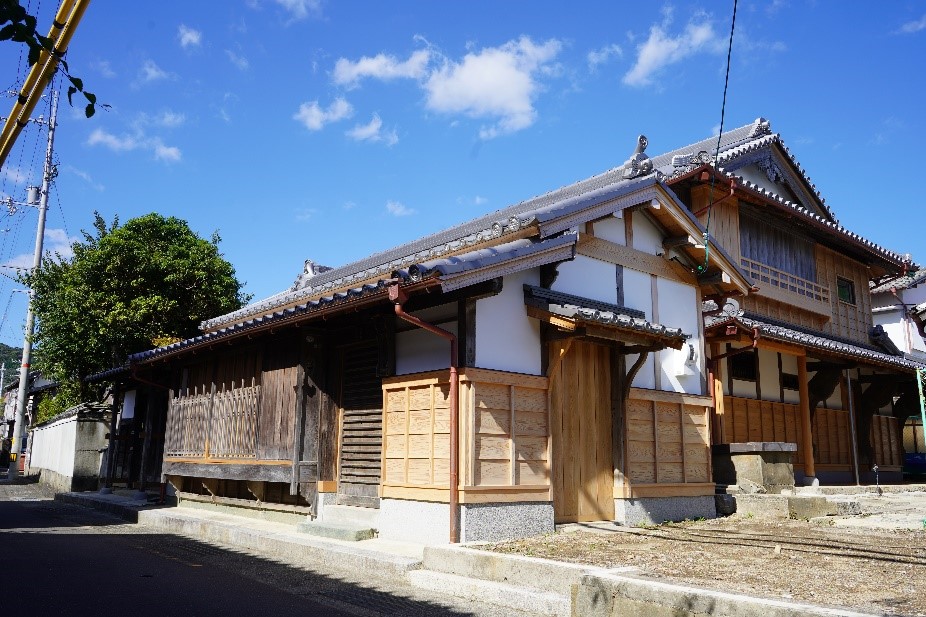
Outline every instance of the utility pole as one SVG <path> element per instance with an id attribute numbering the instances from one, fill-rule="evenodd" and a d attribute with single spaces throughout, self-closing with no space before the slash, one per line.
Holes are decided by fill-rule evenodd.
<path id="1" fill-rule="evenodd" d="M 24 428 L 25 408 L 29 386 L 28 379 L 30 368 L 35 318 L 32 304 L 33 294 L 30 290 L 21 365 L 16 412 L 11 434 L 12 438 L 8 478 L 12 480 L 18 476 L 18 460 L 22 450 L 22 439 L 25 434 Z M 52 177 L 54 172 L 52 159 L 58 100 L 56 91 L 52 91 L 51 109 L 48 125 L 48 136 L 41 191 L 38 207 L 39 211 L 32 273 L 37 272 L 41 264 L 48 199 Z"/>

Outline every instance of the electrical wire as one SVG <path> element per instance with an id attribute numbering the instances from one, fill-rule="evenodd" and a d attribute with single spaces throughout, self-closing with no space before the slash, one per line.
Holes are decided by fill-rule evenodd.
<path id="1" fill-rule="evenodd" d="M 725 109 L 728 89 L 732 51 L 732 47 L 734 34 L 738 0 L 734 0 L 728 48 L 724 88 L 723 93 L 720 124 L 718 134 L 717 143 L 714 154 L 714 168 L 711 179 L 709 202 L 707 210 L 707 218 L 704 235 L 705 254 L 704 263 L 697 268 L 698 273 L 703 273 L 707 270 L 710 250 L 710 227 L 712 207 L 714 202 L 714 188 L 718 161 L 725 117 Z"/>

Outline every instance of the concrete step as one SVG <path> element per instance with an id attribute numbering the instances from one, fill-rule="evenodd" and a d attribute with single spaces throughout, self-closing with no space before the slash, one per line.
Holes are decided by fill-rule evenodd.
<path id="1" fill-rule="evenodd" d="M 407 580 L 415 587 L 441 593 L 448 593 L 451 589 L 454 596 L 480 602 L 488 603 L 541 616 L 560 617 L 569 617 L 571 613 L 571 597 L 567 595 L 530 589 L 524 587 L 427 570 L 412 570 L 407 573 Z"/>
<path id="2" fill-rule="evenodd" d="M 326 504 L 322 509 L 318 520 L 326 522 L 367 527 L 374 529 L 378 529 L 379 513 L 379 509 L 345 505 Z"/>
<path id="3" fill-rule="evenodd" d="M 371 539 L 376 536 L 376 530 L 372 528 L 361 525 L 316 520 L 300 522 L 297 526 L 297 530 L 302 533 L 314 536 L 339 540 L 356 542 Z"/>

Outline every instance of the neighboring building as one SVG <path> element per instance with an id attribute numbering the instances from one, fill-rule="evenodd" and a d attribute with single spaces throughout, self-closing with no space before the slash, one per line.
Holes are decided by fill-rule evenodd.
<path id="1" fill-rule="evenodd" d="M 901 258 L 839 227 L 796 163 L 762 119 L 721 136 L 720 170 L 710 165 L 716 138 L 650 159 L 642 136 L 630 160 L 608 172 L 337 269 L 309 263 L 289 290 L 203 323 L 201 336 L 130 357 L 133 378 L 170 388 L 163 472 L 182 498 L 286 509 L 331 519 L 347 505 L 367 508 L 381 536 L 425 541 L 490 540 L 550 531 L 557 522 L 611 520 L 628 524 L 715 515 L 711 444 L 738 441 L 792 441 L 800 444 L 799 469 L 814 477 L 814 462 L 832 466 L 834 478 L 847 479 L 849 448 L 846 406 L 834 391 L 845 373 L 857 383 L 885 384 L 909 378 L 917 364 L 872 343 L 868 276 L 900 272 Z M 893 455 L 897 440 L 886 419 L 875 421 L 875 456 Z M 880 401 L 855 385 L 862 434 Z M 733 353 L 746 345 L 755 371 L 747 375 Z M 732 298 L 745 310 L 722 312 Z M 703 242 L 710 214 L 710 243 Z"/>
<path id="2" fill-rule="evenodd" d="M 918 307 L 923 306 L 919 313 L 926 313 L 926 267 L 877 283 L 873 282 L 871 286 L 874 320 L 876 326 L 880 325 L 902 352 L 919 361 L 926 361 L 926 340 L 922 328 L 923 319 L 918 317 Z"/>
<path id="3" fill-rule="evenodd" d="M 28 435 L 27 430 L 34 422 L 41 398 L 45 396 L 54 395 L 58 384 L 43 377 L 39 371 L 31 371 L 28 376 L 29 380 L 23 426 L 19 432 L 24 439 L 23 449 L 24 459 L 28 458 Z M 12 433 L 18 402 L 19 378 L 17 378 L 3 388 L 3 416 L 0 422 L 0 459 L 5 467 L 10 458 Z M 25 461 L 21 459 L 20 468 L 22 469 Z"/>

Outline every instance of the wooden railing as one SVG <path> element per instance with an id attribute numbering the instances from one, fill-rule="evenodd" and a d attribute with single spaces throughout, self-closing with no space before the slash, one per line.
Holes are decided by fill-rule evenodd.
<path id="1" fill-rule="evenodd" d="M 721 427 L 721 443 L 760 442 L 788 442 L 799 445 L 793 462 L 798 465 L 804 464 L 801 434 L 799 406 L 795 404 L 725 396 L 724 401 L 724 414 L 720 417 Z M 844 410 L 817 408 L 813 419 L 814 457 L 816 465 L 827 465 L 848 470 L 852 464 L 850 444 L 851 438 L 848 412 Z M 899 467 L 902 463 L 901 449 L 896 428 L 896 419 L 888 416 L 875 415 L 872 420 L 871 437 L 874 459 L 882 467 Z"/>
<path id="2" fill-rule="evenodd" d="M 741 264 L 752 279 L 761 285 L 768 285 L 803 296 L 818 302 L 830 303 L 829 288 L 762 263 L 741 256 Z"/>
<path id="3" fill-rule="evenodd" d="M 171 394 L 168 412 L 165 451 L 165 456 L 171 458 L 198 458 L 253 459 L 257 457 L 258 420 L 260 401 L 260 385 L 244 386 L 240 387 L 212 392 L 200 392 L 195 389 L 190 393 L 175 397 Z"/>

